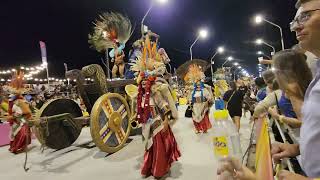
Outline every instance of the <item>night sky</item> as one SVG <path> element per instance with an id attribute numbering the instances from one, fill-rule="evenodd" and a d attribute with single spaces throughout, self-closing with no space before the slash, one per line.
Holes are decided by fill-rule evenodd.
<path id="1" fill-rule="evenodd" d="M 172 61 L 172 66 L 177 67 L 189 58 L 189 47 L 195 39 L 199 28 L 206 27 L 210 30 L 210 37 L 205 40 L 200 40 L 193 48 L 194 58 L 209 59 L 218 45 L 224 45 L 228 50 L 225 55 L 217 56 L 216 64 L 221 65 L 225 57 L 231 55 L 237 59 L 242 60 L 242 64 L 246 66 L 250 73 L 256 73 L 257 56 L 256 51 L 261 50 L 270 53 L 270 48 L 257 46 L 252 42 L 258 37 L 262 37 L 280 51 L 280 37 L 278 29 L 268 24 L 254 25 L 252 17 L 258 13 L 264 14 L 268 20 L 275 22 L 283 27 L 286 47 L 289 48 L 296 43 L 294 34 L 289 31 L 289 22 L 293 19 L 295 12 L 295 0 L 170 0 L 167 5 L 156 5 L 144 23 L 152 30 L 159 34 L 161 46 L 166 49 Z M 63 62 L 67 63 L 70 68 L 80 68 L 85 65 L 93 63 L 99 63 L 103 55 L 90 48 L 86 38 L 92 29 L 92 23 L 99 13 L 110 11 L 121 12 L 129 17 L 136 28 L 134 35 L 127 44 L 129 48 L 135 40 L 140 37 L 140 22 L 150 4 L 150 0 L 28 0 L 1 0 L 0 11 L 1 26 L 0 57 L 0 70 L 20 65 L 36 65 L 41 63 L 41 58 L 38 40 L 46 41 L 47 46 L 50 75 L 62 77 L 64 71 Z"/>

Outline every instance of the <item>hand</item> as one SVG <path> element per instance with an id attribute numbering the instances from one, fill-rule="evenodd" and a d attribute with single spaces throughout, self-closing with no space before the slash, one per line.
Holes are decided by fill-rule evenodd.
<path id="1" fill-rule="evenodd" d="M 163 130 L 164 132 L 168 130 L 169 124 L 168 118 L 166 116 L 165 119 L 162 123 L 163 127 Z"/>
<path id="2" fill-rule="evenodd" d="M 206 101 L 204 105 L 204 107 L 211 107 L 209 105 L 209 101 Z"/>
<path id="3" fill-rule="evenodd" d="M 277 121 L 279 118 L 279 114 L 276 108 L 272 107 L 271 106 L 268 110 L 268 111 L 272 117 L 276 119 Z"/>
<path id="4" fill-rule="evenodd" d="M 28 120 L 27 119 L 26 123 L 29 127 L 33 127 L 37 122 L 36 121 Z"/>
<path id="5" fill-rule="evenodd" d="M 272 62 L 271 60 L 267 60 L 261 59 L 263 60 L 259 60 L 260 65 L 261 64 L 264 64 L 269 65 L 270 64 L 271 66 Z"/>
<path id="6" fill-rule="evenodd" d="M 254 122 L 259 118 L 252 116 L 250 118 L 249 124 L 253 123 Z"/>
<path id="7" fill-rule="evenodd" d="M 230 179 L 230 175 L 231 176 L 238 180 L 255 180 L 257 179 L 254 173 L 247 168 L 248 167 L 243 166 L 239 160 L 235 158 L 225 158 L 219 161 L 220 164 L 218 168 L 217 173 L 219 176 L 219 180 L 226 180 Z"/>
<path id="8" fill-rule="evenodd" d="M 293 173 L 285 170 L 283 170 L 279 172 L 278 177 L 279 180 L 310 180 L 309 178 L 302 176 L 298 174 Z"/>
<path id="9" fill-rule="evenodd" d="M 144 73 L 142 72 L 141 71 L 137 78 L 137 83 L 140 84 L 144 77 Z"/>
<path id="10" fill-rule="evenodd" d="M 272 144 L 272 146 L 271 153 L 272 157 L 276 163 L 280 163 L 280 160 L 284 158 L 293 157 L 298 156 L 300 154 L 299 145 L 295 144 L 275 143 L 277 144 Z"/>
<path id="11" fill-rule="evenodd" d="M 256 122 L 259 118 L 263 118 L 267 115 L 265 114 L 264 114 L 257 116 L 258 115 L 254 115 L 250 117 L 249 125 L 250 124 L 253 122 Z"/>

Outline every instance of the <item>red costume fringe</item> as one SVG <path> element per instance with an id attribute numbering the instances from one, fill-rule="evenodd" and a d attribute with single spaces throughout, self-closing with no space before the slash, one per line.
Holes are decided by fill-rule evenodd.
<path id="1" fill-rule="evenodd" d="M 15 136 L 14 140 L 10 142 L 10 146 L 9 151 L 16 154 L 17 153 L 23 152 L 31 142 L 31 132 L 29 126 L 26 124 L 24 124 L 17 135 Z"/>
<path id="2" fill-rule="evenodd" d="M 151 148 L 145 152 L 144 156 L 144 160 L 141 172 L 142 175 L 147 176 L 162 177 L 168 173 L 171 167 L 171 165 L 175 160 L 176 162 L 181 155 L 181 154 L 178 148 L 177 143 L 170 127 L 168 127 L 167 131 L 163 132 L 163 131 L 159 132 L 154 138 L 153 136 L 153 144 Z"/>
<path id="3" fill-rule="evenodd" d="M 202 121 L 200 122 L 199 123 L 193 120 L 193 121 L 196 131 L 201 132 L 207 132 L 207 130 L 212 128 L 212 125 L 209 119 L 208 112 L 207 112 L 204 117 Z"/>

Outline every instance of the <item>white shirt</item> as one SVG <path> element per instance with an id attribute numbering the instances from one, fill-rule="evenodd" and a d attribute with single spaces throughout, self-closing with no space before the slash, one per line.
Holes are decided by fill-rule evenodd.
<path id="1" fill-rule="evenodd" d="M 318 60 L 317 65 L 317 71 L 316 75 L 313 80 L 310 84 L 306 92 L 302 109 L 302 121 L 303 121 L 300 133 L 300 145 L 301 161 L 302 169 L 304 170 L 308 177 L 315 178 L 320 177 L 320 154 L 319 156 L 320 148 L 320 113 L 319 109 L 320 101 L 320 60 Z"/>

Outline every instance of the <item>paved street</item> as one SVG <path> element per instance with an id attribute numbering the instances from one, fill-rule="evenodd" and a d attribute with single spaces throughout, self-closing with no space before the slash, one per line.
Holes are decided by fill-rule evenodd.
<path id="1" fill-rule="evenodd" d="M 23 167 L 24 158 L 25 154 L 15 155 L 8 152 L 8 147 L 0 147 L 0 180 L 33 180 L 37 179 L 46 180 L 58 180 L 62 179 L 75 180 L 103 180 L 137 180 L 142 179 L 140 175 L 140 165 L 142 161 L 143 153 L 143 148 L 140 136 L 132 137 L 133 139 L 125 148 L 114 154 L 108 155 L 99 151 L 96 147 L 90 149 L 78 146 L 91 141 L 89 129 L 85 128 L 77 142 L 71 147 L 59 151 L 47 150 L 41 153 L 39 144 L 35 139 L 30 147 L 32 148 L 28 158 L 28 165 L 31 169 L 25 174 Z M 178 142 L 182 155 L 178 162 L 174 163 L 170 175 L 162 179 L 172 180 L 176 179 L 187 180 L 213 180 L 217 179 L 216 174 L 217 162 L 213 154 L 211 138 L 211 133 L 196 135 L 193 130 L 193 125 L 191 119 L 184 118 L 184 112 L 186 107 L 182 106 L 179 110 L 180 114 L 180 118 L 173 128 L 174 133 Z M 249 137 L 250 130 L 247 119 L 242 119 L 241 140 L 243 154 L 247 146 Z M 147 180 L 154 179 L 150 176 Z"/>

